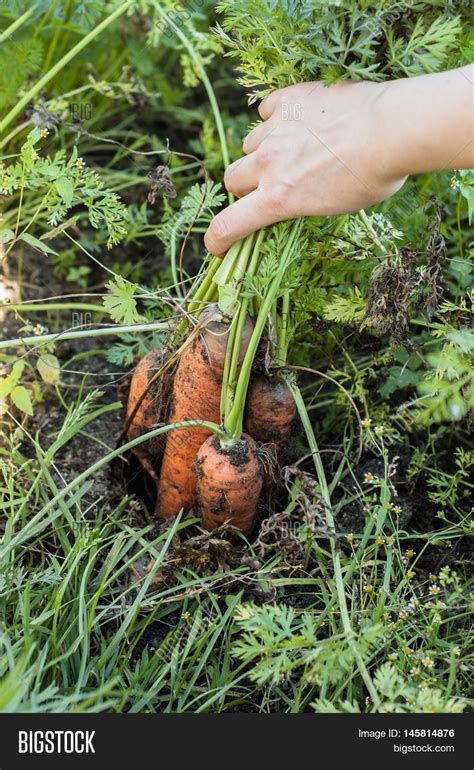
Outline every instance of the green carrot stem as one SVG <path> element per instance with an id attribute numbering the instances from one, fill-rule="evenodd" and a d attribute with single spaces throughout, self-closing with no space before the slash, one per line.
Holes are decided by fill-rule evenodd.
<path id="1" fill-rule="evenodd" d="M 230 379 L 232 356 L 235 345 L 240 349 L 241 335 L 237 337 L 238 332 L 239 308 L 239 295 L 240 289 L 252 249 L 254 236 L 253 234 L 242 240 L 237 261 L 233 265 L 231 275 L 227 269 L 219 277 L 219 307 L 224 314 L 233 318 L 229 330 L 226 351 L 221 392 L 221 413 L 225 414 L 227 404 L 231 398 L 230 390 L 231 386 Z M 224 283 L 224 275 L 228 275 L 228 282 Z"/>
<path id="2" fill-rule="evenodd" d="M 278 304 L 276 299 L 272 304 L 271 313 L 271 326 L 272 334 L 270 335 L 271 339 L 271 349 L 273 357 L 277 356 L 275 348 L 276 346 L 277 332 L 279 323 L 278 314 Z"/>
<path id="3" fill-rule="evenodd" d="M 223 420 L 232 407 L 236 384 L 238 365 L 243 334 L 247 316 L 249 304 L 249 296 L 243 296 L 237 314 L 237 321 L 235 330 L 232 340 L 229 338 L 226 354 L 226 365 L 230 361 L 228 368 L 224 370 L 223 386 L 222 390 L 221 409 Z M 265 233 L 262 229 L 258 234 L 247 270 L 246 277 L 251 280 L 256 273 L 261 246 Z"/>
<path id="4" fill-rule="evenodd" d="M 231 274 L 224 284 L 222 283 L 223 277 L 217 282 L 219 286 L 219 305 L 222 311 L 226 315 L 233 316 L 238 306 L 241 286 L 244 279 L 247 268 L 252 251 L 255 236 L 252 234 L 243 239 L 241 248 L 237 260 L 234 264 Z"/>
<path id="5" fill-rule="evenodd" d="M 203 300 L 204 303 L 209 303 L 216 302 L 218 297 L 218 290 L 217 286 L 213 283 L 211 283 L 205 296 Z"/>
<path id="6" fill-rule="evenodd" d="M 202 279 L 198 285 L 191 288 L 188 297 L 190 297 L 189 308 L 191 312 L 194 308 L 192 307 L 194 302 L 202 300 L 206 293 L 218 268 L 221 263 L 221 259 L 217 257 L 213 257 Z"/>
<path id="7" fill-rule="evenodd" d="M 232 355 L 232 351 L 234 347 L 238 324 L 238 312 L 230 324 L 227 344 L 222 381 L 220 407 L 221 417 L 225 416 L 227 409 L 227 404 L 231 398 L 230 391 L 230 374 Z"/>
<path id="8" fill-rule="evenodd" d="M 288 328 L 290 304 L 290 291 L 286 290 L 283 296 L 281 313 L 279 319 L 279 324 L 277 341 L 278 341 L 276 360 L 277 365 L 281 367 L 285 366 L 287 357 L 287 352 L 289 340 L 288 337 Z"/>
<path id="9" fill-rule="evenodd" d="M 245 241 L 241 240 L 233 244 L 222 259 L 220 261 L 220 265 L 214 275 L 213 280 L 218 286 L 223 285 L 228 281 L 229 281 L 236 264 L 240 251 Z"/>
<path id="10" fill-rule="evenodd" d="M 234 440 L 240 436 L 242 430 L 244 406 L 251 374 L 252 365 L 264 327 L 267 321 L 272 305 L 276 298 L 284 275 L 293 256 L 293 251 L 301 226 L 301 220 L 298 219 L 291 225 L 286 245 L 283 252 L 278 270 L 262 303 L 245 357 L 237 383 L 234 402 L 231 410 L 224 422 L 226 433 L 230 440 Z"/>

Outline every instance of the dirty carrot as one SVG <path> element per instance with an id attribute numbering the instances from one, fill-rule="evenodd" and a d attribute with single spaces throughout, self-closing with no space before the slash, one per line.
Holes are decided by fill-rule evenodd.
<path id="1" fill-rule="evenodd" d="M 222 444 L 218 436 L 210 436 L 199 449 L 195 460 L 197 479 L 197 492 L 204 528 L 210 531 L 227 521 L 241 530 L 244 534 L 249 535 L 254 527 L 257 505 L 263 481 L 263 469 L 257 453 L 257 445 L 253 438 L 243 433 L 240 438 L 227 447 Z"/>
<path id="2" fill-rule="evenodd" d="M 221 320 L 222 316 L 213 308 L 202 313 L 203 328 L 184 349 L 175 375 L 169 423 L 193 420 L 205 420 L 216 423 L 220 422 L 220 407 L 222 382 L 229 331 L 229 325 Z M 209 431 L 199 426 L 182 432 L 174 431 L 168 435 L 161 470 L 158 492 L 156 515 L 161 518 L 168 518 L 178 514 L 181 509 L 190 510 L 196 503 L 196 478 L 194 462 L 198 450 L 209 435 Z M 252 330 L 252 324 L 249 318 L 242 337 L 242 358 L 245 353 Z"/>
<path id="3" fill-rule="evenodd" d="M 292 394 L 286 382 L 278 377 L 272 377 L 262 374 L 255 377 L 249 387 L 246 405 L 244 428 L 258 442 L 264 445 L 272 456 L 270 466 L 265 472 L 263 486 L 263 493 L 268 494 L 271 489 L 274 475 L 272 466 L 277 464 L 290 437 L 291 426 L 296 416 L 296 408 Z"/>
<path id="4" fill-rule="evenodd" d="M 131 381 L 127 405 L 127 440 L 132 440 L 150 431 L 164 419 L 164 400 L 162 396 L 162 381 L 158 380 L 150 383 L 150 381 L 162 365 L 163 355 L 161 349 L 153 349 L 140 361 L 135 370 Z M 164 436 L 159 436 L 149 441 L 139 445 L 132 451 L 146 470 L 158 485 L 158 477 L 156 469 L 156 461 L 161 457 L 164 447 Z"/>
<path id="5" fill-rule="evenodd" d="M 278 457 L 289 438 L 291 426 L 296 414 L 296 408 L 292 394 L 287 384 L 281 378 L 262 375 L 257 375 L 250 384 L 246 404 L 245 429 L 255 440 L 264 444 L 269 444 Z"/>

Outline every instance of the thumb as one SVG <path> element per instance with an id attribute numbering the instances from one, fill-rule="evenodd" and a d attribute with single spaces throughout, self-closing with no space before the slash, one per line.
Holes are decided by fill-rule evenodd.
<path id="1" fill-rule="evenodd" d="M 212 221 L 204 237 L 206 247 L 209 252 L 217 256 L 222 256 L 230 247 L 233 243 L 266 226 L 286 218 L 281 212 L 281 207 L 271 192 L 265 193 L 259 188 L 238 200 L 228 207 L 217 214 Z"/>

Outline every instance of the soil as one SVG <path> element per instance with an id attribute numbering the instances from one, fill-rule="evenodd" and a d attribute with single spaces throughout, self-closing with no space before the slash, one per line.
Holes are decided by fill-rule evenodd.
<path id="1" fill-rule="evenodd" d="M 224 447 L 220 445 L 219 437 L 215 435 L 212 441 L 213 446 L 219 454 L 228 455 L 230 464 L 237 468 L 242 467 L 247 465 L 249 460 L 248 453 L 248 444 L 244 439 L 240 439 L 230 447 Z"/>
<path id="2" fill-rule="evenodd" d="M 99 338 L 105 342 L 98 342 L 98 338 L 90 337 L 78 340 L 68 340 L 57 343 L 55 353 L 62 367 L 61 388 L 65 401 L 71 403 L 82 393 L 81 399 L 96 389 L 102 393 L 95 406 L 121 400 L 129 373 L 125 370 L 119 371 L 117 366 L 107 363 L 104 355 L 93 354 L 101 346 L 106 347 L 108 338 Z M 107 452 L 114 449 L 123 424 L 123 415 L 119 409 L 93 421 L 80 433 L 75 435 L 57 454 L 51 472 L 54 481 L 61 487 L 98 460 Z M 81 287 L 72 284 L 65 287 L 63 281 L 57 278 L 49 265 L 45 265 L 46 257 L 33 250 L 26 253 L 23 264 L 22 299 L 28 301 L 57 296 L 66 293 L 81 293 Z M 27 426 L 31 435 L 38 435 L 41 446 L 45 448 L 54 440 L 64 423 L 65 413 L 53 388 L 43 384 L 41 391 L 42 400 L 34 404 L 34 417 Z M 94 484 L 85 499 L 86 506 L 90 504 L 89 515 L 94 515 L 94 509 L 108 500 L 115 503 L 123 497 L 124 487 L 120 485 L 109 467 L 105 466 L 94 475 Z M 47 321 L 44 313 L 28 312 L 24 314 L 29 322 L 43 325 L 51 332 L 73 326 L 71 312 L 51 312 Z M 18 337 L 22 324 L 13 311 L 2 313 L 2 334 L 5 339 Z M 16 260 L 13 256 L 4 267 L 4 274 L 14 288 L 13 300 L 20 300 L 20 293 L 13 277 L 17 269 Z M 31 441 L 25 439 L 21 448 L 25 456 L 34 456 L 35 451 Z M 92 355 L 69 363 L 71 358 L 88 352 Z M 29 362 L 34 366 L 36 350 L 29 353 Z M 81 301 L 81 297 L 75 297 L 73 301 Z M 89 301 L 86 296 L 83 301 Z"/>

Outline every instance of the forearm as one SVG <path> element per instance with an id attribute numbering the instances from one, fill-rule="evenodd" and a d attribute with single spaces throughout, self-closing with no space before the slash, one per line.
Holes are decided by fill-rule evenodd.
<path id="1" fill-rule="evenodd" d="M 394 177 L 405 176 L 409 174 L 474 167 L 474 141 L 473 118 L 474 111 L 473 90 L 474 66 L 470 65 L 456 70 L 393 81 L 382 86 L 377 106 L 377 113 L 380 117 L 382 146 L 378 153 L 382 172 Z"/>

